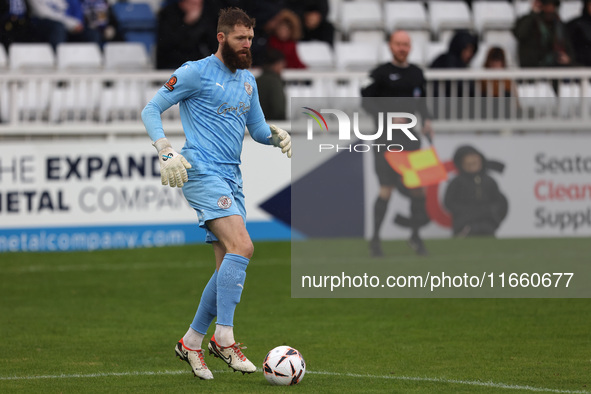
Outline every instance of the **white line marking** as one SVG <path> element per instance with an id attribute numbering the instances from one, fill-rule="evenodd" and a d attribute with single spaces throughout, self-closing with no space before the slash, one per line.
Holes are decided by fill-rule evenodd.
<path id="1" fill-rule="evenodd" d="M 349 373 L 342 373 L 322 371 L 306 371 L 306 374 L 358 378 L 382 379 L 407 381 L 426 382 L 453 384 L 512 390 L 522 390 L 534 392 L 542 392 L 572 394 L 590 394 L 590 391 L 576 390 L 566 390 L 507 384 L 501 383 L 450 379 L 422 377 L 399 376 L 383 375 L 369 375 Z M 163 371 L 143 371 L 121 372 L 114 372 L 83 374 L 40 375 L 36 376 L 0 376 L 0 381 L 30 380 L 45 379 L 95 378 L 100 377 L 125 376 L 148 376 L 169 375 L 190 374 L 190 371 L 184 370 L 165 370 Z M 232 371 L 227 370 L 212 370 L 213 373 L 227 373 Z M 262 372 L 259 368 L 256 372 Z"/>
<path id="2" fill-rule="evenodd" d="M 570 390 L 566 390 L 546 388 L 498 383 L 492 382 L 470 381 L 451 379 L 420 377 L 398 376 L 384 376 L 368 375 L 348 373 L 342 373 L 318 371 L 306 371 L 306 374 L 312 374 L 334 376 L 339 376 L 359 378 L 368 378 L 409 381 L 441 383 L 488 387 L 489 388 L 494 388 L 518 390 L 523 390 L 535 392 L 543 392 L 577 394 L 589 394 L 589 391 Z"/>

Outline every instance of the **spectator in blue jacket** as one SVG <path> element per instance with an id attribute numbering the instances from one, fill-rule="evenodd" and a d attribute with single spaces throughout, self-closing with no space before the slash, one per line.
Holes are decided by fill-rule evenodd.
<path id="1" fill-rule="evenodd" d="M 80 0 L 29 0 L 32 18 L 31 22 L 38 41 L 49 42 L 56 49 L 58 44 L 71 41 L 80 42 L 93 42 L 100 43 L 100 35 L 98 30 L 89 28 L 85 25 L 84 13 Z"/>

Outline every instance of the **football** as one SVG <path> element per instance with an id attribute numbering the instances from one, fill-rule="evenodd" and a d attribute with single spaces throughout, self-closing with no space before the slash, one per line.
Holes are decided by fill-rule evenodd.
<path id="1" fill-rule="evenodd" d="M 298 384 L 303 378 L 305 373 L 306 365 L 304 359 L 299 351 L 289 346 L 279 346 L 269 351 L 263 362 L 263 373 L 268 382 L 272 385 L 280 385 L 284 386 Z"/>

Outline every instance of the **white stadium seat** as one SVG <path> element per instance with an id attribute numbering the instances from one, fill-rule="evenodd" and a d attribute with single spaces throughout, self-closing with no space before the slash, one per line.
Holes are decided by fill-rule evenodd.
<path id="1" fill-rule="evenodd" d="M 473 27 L 472 16 L 467 4 L 463 1 L 459 0 L 433 0 L 428 3 L 430 26 L 432 31 L 436 36 L 443 30 L 470 29 Z"/>
<path id="2" fill-rule="evenodd" d="M 504 49 L 506 57 L 508 67 L 512 67 L 517 66 L 517 53 L 518 45 L 516 39 L 511 31 L 488 31 L 484 33 L 483 42 L 491 46 L 498 46 Z M 477 52 L 481 52 L 481 48 L 479 48 Z"/>
<path id="3" fill-rule="evenodd" d="M 583 7 L 583 3 L 579 0 L 572 1 L 565 1 L 563 0 L 560 5 L 559 10 L 559 15 L 561 20 L 566 23 L 577 17 L 581 16 Z"/>
<path id="4" fill-rule="evenodd" d="M 518 18 L 527 14 L 530 13 L 531 9 L 531 0 L 515 0 L 514 3 L 514 7 L 516 18 Z"/>
<path id="5" fill-rule="evenodd" d="M 9 48 L 9 67 L 11 70 L 28 71 L 36 71 L 45 72 L 54 70 L 55 66 L 55 57 L 51 45 L 46 43 L 13 43 Z"/>
<path id="6" fill-rule="evenodd" d="M 3 69 L 7 68 L 8 64 L 7 54 L 5 49 L 4 45 L 0 45 L 0 69 Z"/>
<path id="7" fill-rule="evenodd" d="M 46 113 L 49 107 L 51 86 L 49 81 L 35 77 L 34 74 L 39 73 L 48 73 L 55 70 L 55 56 L 51 45 L 46 43 L 14 43 L 10 45 L 8 53 L 8 63 L 10 71 L 30 74 L 31 76 L 23 86 L 17 86 L 16 99 L 9 103 L 3 98 L 2 118 L 8 121 L 11 110 L 8 106 L 17 105 L 16 111 L 19 117 L 28 120 L 40 120 L 46 117 Z"/>
<path id="8" fill-rule="evenodd" d="M 0 122 L 7 121 L 9 120 L 9 108 L 8 87 L 6 82 L 0 82 Z M 3 45 L 0 45 L 0 71 L 4 72 L 8 65 L 7 53 Z"/>
<path id="9" fill-rule="evenodd" d="M 339 24 L 340 28 L 345 34 L 349 34 L 353 30 L 361 30 L 383 28 L 382 11 L 381 3 L 377 1 L 349 1 L 342 3 L 340 13 L 340 20 Z"/>
<path id="10" fill-rule="evenodd" d="M 63 43 L 57 46 L 57 66 L 59 70 L 82 71 L 90 71 L 95 72 L 100 70 L 102 66 L 102 55 L 99 46 L 94 43 Z"/>
<path id="11" fill-rule="evenodd" d="M 430 42 L 426 44 L 424 59 L 425 57 L 426 66 L 429 67 L 434 60 L 440 55 L 448 51 L 448 44 L 444 42 Z"/>
<path id="12" fill-rule="evenodd" d="M 135 42 L 107 42 L 104 47 L 105 69 L 108 70 L 125 70 L 136 71 L 147 70 L 151 66 L 145 46 L 141 43 Z"/>
<path id="13" fill-rule="evenodd" d="M 340 15 L 341 5 L 344 0 L 328 0 L 328 5 L 329 9 L 327 17 L 327 20 L 337 27 L 340 19 Z"/>
<path id="14" fill-rule="evenodd" d="M 429 29 L 429 22 L 427 18 L 427 13 L 424 4 L 418 1 L 398 1 L 394 2 L 389 2 L 384 4 L 385 28 L 389 33 L 397 29 Z"/>
<path id="15" fill-rule="evenodd" d="M 310 69 L 332 69 L 334 66 L 334 57 L 332 48 L 327 42 L 321 41 L 301 41 L 296 43 L 296 52 L 301 61 Z"/>
<path id="16" fill-rule="evenodd" d="M 355 42 L 383 42 L 386 37 L 384 30 L 360 30 L 358 31 L 353 31 L 350 35 L 350 41 Z"/>
<path id="17" fill-rule="evenodd" d="M 124 71 L 133 72 L 147 70 L 150 64 L 145 46 L 141 43 L 133 42 L 113 42 L 105 44 L 104 50 L 105 66 L 105 71 L 116 71 L 121 73 L 121 78 L 117 78 L 112 82 L 111 86 L 103 88 L 100 99 L 99 118 L 101 122 L 111 121 L 115 119 L 122 120 L 138 120 L 138 115 L 145 104 L 145 93 L 146 87 L 144 83 L 137 80 L 133 80 L 125 77 Z"/>
<path id="18" fill-rule="evenodd" d="M 102 88 L 101 82 L 94 79 L 79 79 L 73 78 L 64 80 L 64 86 L 53 89 L 51 97 L 50 121 L 55 122 L 67 120 L 82 120 L 91 121 L 95 117 L 94 113 L 98 106 Z M 70 73 L 83 72 L 100 72 L 102 68 L 102 55 L 97 43 L 64 43 L 57 46 L 57 60 L 58 70 Z"/>
<path id="19" fill-rule="evenodd" d="M 409 62 L 414 63 L 421 66 L 427 66 L 426 53 L 426 47 L 430 40 L 430 32 L 423 30 L 407 31 L 411 39 L 411 51 L 409 55 Z"/>
<path id="20" fill-rule="evenodd" d="M 557 107 L 557 99 L 556 94 L 550 83 L 539 81 L 534 83 L 519 83 L 517 86 L 517 94 L 521 108 L 530 110 L 540 114 L 551 114 Z"/>
<path id="21" fill-rule="evenodd" d="M 352 42 L 336 42 L 335 47 L 336 65 L 339 70 L 347 70 L 368 71 L 374 67 L 379 63 L 379 49 L 382 43 Z"/>
<path id="22" fill-rule="evenodd" d="M 515 20 L 515 14 L 514 7 L 506 1 L 481 1 L 472 3 L 472 7 L 475 29 L 481 34 L 487 30 L 503 30 L 510 29 L 513 27 Z"/>

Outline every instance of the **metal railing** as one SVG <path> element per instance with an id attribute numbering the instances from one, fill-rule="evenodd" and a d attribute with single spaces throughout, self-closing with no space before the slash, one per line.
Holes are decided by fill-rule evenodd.
<path id="1" fill-rule="evenodd" d="M 553 130 L 587 130 L 590 118 L 591 104 L 591 69 L 562 69 L 452 70 L 426 70 L 427 86 L 427 103 L 435 115 L 434 125 L 442 132 L 539 130 L 541 126 Z M 171 70 L 137 73 L 119 73 L 67 74 L 59 72 L 49 73 L 0 73 L 0 136 L 47 135 L 137 135 L 145 133 L 140 117 L 143 107 L 170 76 Z M 361 88 L 369 76 L 367 72 L 286 70 L 283 75 L 287 97 L 359 97 Z M 173 133 L 182 133 L 177 105 L 162 114 L 166 131 Z"/>

